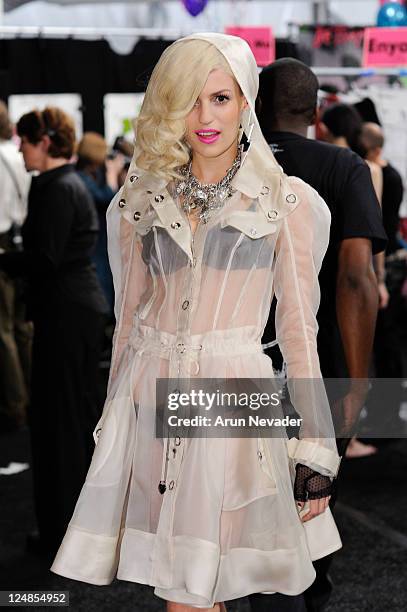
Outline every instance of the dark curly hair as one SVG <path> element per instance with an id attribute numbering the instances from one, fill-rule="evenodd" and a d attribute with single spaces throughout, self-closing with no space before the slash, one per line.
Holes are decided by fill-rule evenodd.
<path id="1" fill-rule="evenodd" d="M 31 144 L 37 144 L 45 135 L 49 136 L 51 143 L 48 152 L 49 156 L 53 158 L 63 158 L 70 159 L 75 151 L 76 142 L 74 122 L 71 117 L 62 110 L 56 107 L 46 107 L 42 112 L 36 109 L 22 116 L 17 123 L 17 132 L 20 137 L 25 137 Z"/>

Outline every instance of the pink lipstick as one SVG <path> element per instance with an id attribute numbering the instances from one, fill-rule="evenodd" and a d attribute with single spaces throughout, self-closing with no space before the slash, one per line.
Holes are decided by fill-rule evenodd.
<path id="1" fill-rule="evenodd" d="M 200 141 L 201 142 L 208 144 L 210 144 L 218 140 L 219 137 L 221 132 L 217 130 L 196 130 L 195 133 Z"/>

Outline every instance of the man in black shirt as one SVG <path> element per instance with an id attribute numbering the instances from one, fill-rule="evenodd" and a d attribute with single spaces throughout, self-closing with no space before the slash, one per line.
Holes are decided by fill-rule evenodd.
<path id="1" fill-rule="evenodd" d="M 330 241 L 320 274 L 321 300 L 318 316 L 319 331 L 317 341 L 323 377 L 367 379 L 378 305 L 377 283 L 372 263 L 372 255 L 383 250 L 386 244 L 386 235 L 382 224 L 380 207 L 374 191 L 369 168 L 360 157 L 348 149 L 308 139 L 307 130 L 316 120 L 318 83 L 317 78 L 307 66 L 292 58 L 284 58 L 265 68 L 260 75 L 260 107 L 258 114 L 264 135 L 286 174 L 298 176 L 315 188 L 327 203 L 332 215 Z M 330 556 L 314 562 L 317 575 L 316 582 L 304 593 L 308 611 L 321 610 L 328 599 L 332 588 L 326 573 L 330 563 Z M 351 384 L 341 402 L 345 414 L 358 415 L 366 392 Z M 272 308 L 263 339 L 264 344 L 274 338 L 274 314 Z M 270 596 L 255 594 L 250 600 L 253 611 L 266 609 L 264 599 Z M 345 444 L 338 450 L 342 456 L 345 450 Z M 335 500 L 335 495 L 331 496 L 331 508 Z"/>

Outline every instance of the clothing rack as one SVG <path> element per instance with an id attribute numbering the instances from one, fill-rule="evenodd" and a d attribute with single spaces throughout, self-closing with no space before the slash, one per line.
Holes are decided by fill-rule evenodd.
<path id="1" fill-rule="evenodd" d="M 379 76 L 407 76 L 407 67 L 379 67 L 375 68 L 355 67 L 312 67 L 313 72 L 318 76 L 357 76 L 362 77 Z"/>
<path id="2" fill-rule="evenodd" d="M 106 28 L 84 27 L 56 27 L 46 26 L 42 27 L 34 26 L 0 26 L 0 38 L 39 37 L 60 38 L 86 38 L 93 37 L 96 39 L 101 39 L 112 36 L 119 37 L 134 37 L 135 41 L 139 39 L 152 39 L 173 40 L 192 33 L 190 29 L 180 30 L 141 28 L 128 28 L 116 27 Z M 393 76 L 407 76 L 407 67 L 401 67 L 366 68 L 360 67 L 318 67 L 312 67 L 312 69 L 317 76 L 361 76 L 361 77 L 382 75 Z"/>
<path id="3" fill-rule="evenodd" d="M 173 40 L 192 33 L 190 28 L 184 30 L 180 29 L 144 28 L 134 28 L 112 27 L 107 28 L 87 27 L 63 27 L 45 26 L 41 27 L 37 26 L 0 26 L 0 38 L 39 37 L 60 38 L 83 38 L 81 37 L 100 39 L 111 36 L 140 38 L 149 39 Z"/>

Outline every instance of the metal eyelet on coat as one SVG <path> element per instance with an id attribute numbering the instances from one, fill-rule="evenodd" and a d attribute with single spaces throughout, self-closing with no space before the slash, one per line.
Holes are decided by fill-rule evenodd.
<path id="1" fill-rule="evenodd" d="M 126 205 L 126 200 L 124 199 L 120 199 L 118 205 L 121 209 L 122 208 Z"/>
<path id="2" fill-rule="evenodd" d="M 270 210 L 272 211 L 268 211 L 267 215 L 269 219 L 273 219 L 277 218 L 278 214 L 278 211 L 274 210 Z"/>
<path id="3" fill-rule="evenodd" d="M 171 223 L 171 228 L 175 229 L 179 229 L 181 226 L 182 225 L 178 222 L 175 222 Z"/>
<path id="4" fill-rule="evenodd" d="M 258 453 L 258 457 L 261 462 L 262 459 L 262 453 L 259 449 Z"/>
<path id="5" fill-rule="evenodd" d="M 295 194 L 288 194 L 286 197 L 286 202 L 294 204 L 297 200 L 297 198 Z"/>
<path id="6" fill-rule="evenodd" d="M 175 439 L 175 444 L 176 446 L 180 446 L 181 442 L 181 440 L 180 436 L 176 436 Z"/>
<path id="7" fill-rule="evenodd" d="M 162 202 L 164 199 L 164 195 L 160 194 L 160 195 L 155 196 L 155 198 L 154 198 L 156 202 Z"/>
<path id="8" fill-rule="evenodd" d="M 270 191 L 270 188 L 267 186 L 263 186 L 261 191 L 261 195 L 268 195 Z"/>
<path id="9" fill-rule="evenodd" d="M 99 438 L 100 434 L 102 429 L 100 428 L 98 428 L 95 433 L 96 437 Z"/>
<path id="10" fill-rule="evenodd" d="M 140 178 L 136 175 L 131 175 L 129 178 L 130 182 L 134 183 L 133 182 L 138 180 Z"/>
<path id="11" fill-rule="evenodd" d="M 142 214 L 138 211 L 136 211 L 133 216 L 134 220 L 137 221 L 140 219 L 141 215 Z"/>
<path id="12" fill-rule="evenodd" d="M 174 480 L 171 480 L 169 484 L 169 489 L 171 490 L 173 489 L 175 484 Z"/>

